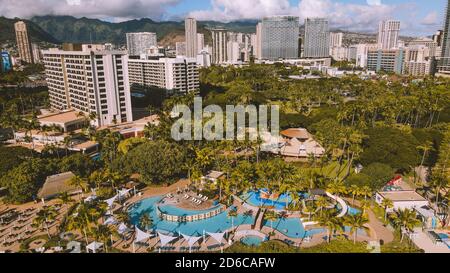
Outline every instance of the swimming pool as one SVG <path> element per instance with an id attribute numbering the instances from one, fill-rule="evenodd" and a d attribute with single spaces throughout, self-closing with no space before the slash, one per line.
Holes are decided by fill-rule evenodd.
<path id="1" fill-rule="evenodd" d="M 261 245 L 261 243 L 265 241 L 261 238 L 257 236 L 254 236 L 251 235 L 241 238 L 240 242 L 244 244 L 244 245 L 251 246 L 257 246 Z"/>
<path id="2" fill-rule="evenodd" d="M 310 236 L 327 231 L 319 228 L 305 231 L 302 221 L 298 218 L 282 218 L 272 222 L 268 221 L 264 221 L 264 226 L 268 227 L 272 227 L 280 232 L 290 238 L 300 239 L 309 236 Z"/>
<path id="3" fill-rule="evenodd" d="M 227 210 L 211 218 L 192 222 L 173 222 L 162 220 L 157 214 L 157 203 L 165 197 L 160 196 L 151 198 L 145 199 L 131 206 L 129 210 L 130 222 L 134 225 L 139 226 L 140 219 L 142 215 L 147 214 L 151 217 L 153 225 L 152 229 L 175 235 L 181 233 L 191 236 L 199 236 L 203 234 L 203 231 L 215 233 L 216 232 L 223 232 L 231 228 L 234 223 L 234 227 L 247 224 L 250 225 L 254 223 L 254 217 L 240 214 L 232 219 L 227 214 Z M 178 213 L 191 213 L 196 214 L 200 212 L 198 211 L 185 210 L 174 207 L 164 206 L 165 209 L 174 210 Z"/>
<path id="4" fill-rule="evenodd" d="M 249 191 L 241 196 L 242 199 L 249 204 L 256 207 L 273 207 L 278 210 L 283 210 L 287 207 L 292 203 L 292 199 L 290 195 L 291 194 L 285 193 L 280 195 L 276 200 L 266 199 L 261 198 L 260 195 L 261 191 Z M 298 193 L 301 198 L 306 198 L 307 194 L 302 193 Z"/>

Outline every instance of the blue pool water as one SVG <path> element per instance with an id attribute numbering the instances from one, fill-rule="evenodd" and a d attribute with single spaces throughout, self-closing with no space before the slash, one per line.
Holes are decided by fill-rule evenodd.
<path id="1" fill-rule="evenodd" d="M 179 232 L 191 236 L 199 236 L 203 234 L 203 231 L 210 232 L 222 232 L 232 227 L 232 219 L 227 215 L 227 211 L 221 213 L 214 217 L 208 219 L 191 222 L 182 223 L 165 221 L 160 219 L 157 214 L 156 207 L 156 203 L 162 200 L 163 197 L 156 197 L 145 199 L 133 205 L 129 210 L 132 225 L 139 226 L 139 220 L 142 215 L 147 214 L 151 217 L 153 224 L 152 229 L 177 235 Z M 246 224 L 253 224 L 254 220 L 254 216 L 237 215 L 239 216 L 233 218 L 234 226 Z M 176 208 L 177 213 L 193 213 L 197 215 L 198 211 L 194 212 L 187 210 Z M 173 210 L 174 207 L 165 206 L 165 209 Z"/>
<path id="2" fill-rule="evenodd" d="M 283 218 L 272 222 L 272 225 L 270 221 L 264 221 L 264 226 L 272 227 L 288 237 L 293 238 L 302 238 L 327 231 L 324 229 L 316 229 L 305 231 L 302 221 L 298 218 Z"/>
<path id="3" fill-rule="evenodd" d="M 132 93 L 131 94 L 132 97 L 141 98 L 145 97 L 145 94 L 143 94 L 134 92 Z"/>
<path id="4" fill-rule="evenodd" d="M 353 215 L 361 214 L 362 211 L 360 210 L 349 206 L 348 209 L 348 214 Z"/>
<path id="5" fill-rule="evenodd" d="M 169 205 L 160 205 L 159 207 L 162 212 L 167 214 L 179 216 L 186 216 L 200 214 L 206 213 L 214 210 L 219 208 L 219 206 L 214 207 L 206 210 L 198 210 L 192 211 L 194 210 L 189 210 L 181 209 L 175 206 Z"/>
<path id="6" fill-rule="evenodd" d="M 264 240 L 262 238 L 255 236 L 247 236 L 243 238 L 240 241 L 244 244 L 248 246 L 257 246 L 261 245 L 261 244 Z"/>
<path id="7" fill-rule="evenodd" d="M 260 196 L 260 191 L 250 191 L 240 197 L 249 204 L 253 206 L 260 207 L 262 206 L 267 207 L 273 207 L 278 210 L 283 210 L 292 203 L 292 199 L 289 194 L 285 193 L 286 194 L 281 194 L 276 200 L 262 199 Z M 308 197 L 306 196 L 308 195 L 299 193 L 299 197 L 303 198 Z"/>

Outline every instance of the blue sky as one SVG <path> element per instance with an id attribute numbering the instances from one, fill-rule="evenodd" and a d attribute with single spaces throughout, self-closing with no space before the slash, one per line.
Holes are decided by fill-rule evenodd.
<path id="1" fill-rule="evenodd" d="M 181 20 L 186 16 L 191 16 L 201 20 L 229 21 L 243 19 L 259 19 L 265 16 L 272 15 L 287 14 L 299 16 L 301 21 L 308 17 L 327 17 L 330 21 L 332 27 L 352 31 L 375 32 L 379 21 L 385 19 L 397 19 L 401 21 L 402 35 L 427 36 L 442 28 L 444 11 L 448 0 L 0 0 L 0 16 L 27 18 L 38 15 L 69 15 L 80 17 L 96 18 L 116 22 L 139 18 L 151 18 L 155 20 Z"/>
<path id="2" fill-rule="evenodd" d="M 448 0 L 355 0 L 318 0 L 315 2 L 326 2 L 337 5 L 344 10 L 347 6 L 371 7 L 382 10 L 393 10 L 389 13 L 386 13 L 386 18 L 391 18 L 401 20 L 403 25 L 402 29 L 403 34 L 408 35 L 430 35 L 438 29 L 442 28 L 444 11 Z M 214 9 L 214 0 L 184 0 L 176 5 L 168 8 L 166 13 L 163 18 L 166 19 L 178 19 L 191 14 L 198 14 L 198 11 L 210 11 Z M 376 24 L 371 24 L 368 22 L 363 22 L 359 27 L 349 24 L 335 22 L 336 27 L 351 30 L 353 29 L 367 31 L 376 30 Z M 225 3 L 222 7 L 222 14 L 233 13 L 225 11 L 230 8 L 225 4 L 235 2 L 236 5 L 246 0 L 223 0 L 216 0 L 217 3 Z M 301 0 L 287 0 L 291 7 L 299 7 Z M 371 13 L 369 14 L 375 18 L 383 18 L 384 13 L 380 12 L 379 16 L 375 16 Z M 220 18 L 213 13 L 204 19 L 215 18 Z M 229 19 L 239 19 L 239 13 L 235 16 L 231 15 Z M 345 21 L 344 17 L 340 20 L 335 21 Z M 382 9 L 382 5 L 389 8 Z M 313 1 L 303 1 L 307 3 Z"/>

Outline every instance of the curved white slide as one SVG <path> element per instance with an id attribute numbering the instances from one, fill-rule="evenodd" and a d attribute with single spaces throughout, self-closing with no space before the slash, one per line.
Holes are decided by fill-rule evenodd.
<path id="1" fill-rule="evenodd" d="M 342 210 L 339 215 L 336 216 L 339 218 L 340 218 L 346 215 L 348 211 L 348 206 L 346 202 L 342 199 L 336 196 L 335 196 L 328 192 L 326 192 L 327 196 L 337 201 L 340 205 L 342 209 Z"/>

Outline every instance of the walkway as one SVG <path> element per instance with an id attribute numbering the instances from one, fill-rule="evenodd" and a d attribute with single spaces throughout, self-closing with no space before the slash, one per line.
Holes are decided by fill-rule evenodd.
<path id="1" fill-rule="evenodd" d="M 371 234 L 375 241 L 376 240 L 383 240 L 383 243 L 386 244 L 392 242 L 394 239 L 394 235 L 391 230 L 388 229 L 381 220 L 377 218 L 377 217 L 373 212 L 371 209 L 365 211 L 368 216 L 370 229 L 371 229 Z M 357 206 L 361 206 L 361 203 L 357 200 L 355 200 L 354 203 Z M 348 198 L 344 198 L 348 201 L 347 202 L 351 203 L 351 200 Z"/>
<path id="2" fill-rule="evenodd" d="M 417 246 L 425 251 L 425 253 L 450 253 L 450 248 L 446 245 L 443 243 L 438 244 L 434 244 L 432 240 L 428 237 L 424 231 L 418 231 L 412 238 L 412 240 Z"/>

